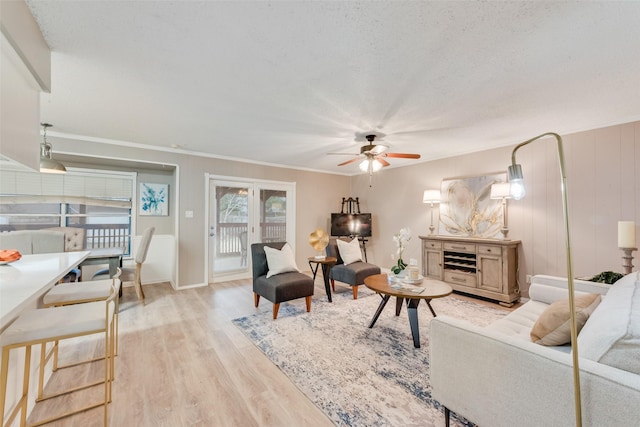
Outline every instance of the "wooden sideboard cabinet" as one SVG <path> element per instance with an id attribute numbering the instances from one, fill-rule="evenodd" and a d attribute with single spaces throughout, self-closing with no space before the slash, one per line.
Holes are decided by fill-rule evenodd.
<path id="1" fill-rule="evenodd" d="M 520 291 L 517 278 L 518 266 L 518 247 L 521 241 L 515 240 L 504 240 L 454 237 L 433 235 L 434 236 L 420 236 L 422 243 L 422 276 L 444 281 L 456 291 L 495 300 L 501 304 L 510 307 L 520 299 Z"/>

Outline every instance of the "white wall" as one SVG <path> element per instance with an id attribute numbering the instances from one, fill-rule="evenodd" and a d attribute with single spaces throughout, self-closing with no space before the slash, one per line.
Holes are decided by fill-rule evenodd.
<path id="1" fill-rule="evenodd" d="M 50 51 L 38 26 L 24 1 L 1 1 L 0 6 L 1 52 L 0 69 L 0 153 L 13 160 L 34 169 L 39 169 L 39 133 L 40 125 L 39 96 L 41 90 L 49 91 L 51 87 L 51 64 Z"/>

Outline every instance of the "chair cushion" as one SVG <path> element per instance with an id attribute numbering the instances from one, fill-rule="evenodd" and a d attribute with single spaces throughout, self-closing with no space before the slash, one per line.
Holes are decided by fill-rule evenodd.
<path id="1" fill-rule="evenodd" d="M 343 261 L 345 265 L 351 264 L 355 262 L 362 261 L 362 255 L 360 247 L 360 243 L 358 239 L 354 238 L 350 242 L 346 242 L 342 240 L 337 240 L 338 250 Z"/>
<path id="2" fill-rule="evenodd" d="M 0 346 L 6 346 L 21 343 L 51 341 L 55 339 L 75 336 L 88 333 L 95 333 L 105 330 L 107 326 L 107 321 L 112 321 L 115 305 L 113 301 L 108 302 L 108 314 L 106 310 L 106 302 L 97 302 L 42 309 L 36 309 L 27 311 L 20 315 L 0 336 Z M 107 320 L 105 314 L 109 316 Z"/>
<path id="3" fill-rule="evenodd" d="M 567 344 L 571 342 L 571 326 L 569 300 L 563 299 L 550 304 L 539 317 L 531 330 L 531 340 L 536 343 L 547 346 L 557 346 Z M 587 294 L 574 297 L 576 323 L 578 332 L 581 330 L 590 315 L 600 303 L 601 297 L 599 294 Z"/>
<path id="4" fill-rule="evenodd" d="M 69 283 L 58 284 L 51 289 L 43 298 L 44 305 L 68 304 L 74 302 L 78 302 L 90 300 L 98 301 L 107 299 L 111 293 L 112 279 L 106 279 L 87 282 Z"/>
<path id="5" fill-rule="evenodd" d="M 314 291 L 314 283 L 312 278 L 300 272 L 286 272 L 271 277 L 261 276 L 255 279 L 253 287 L 254 292 L 261 296 L 274 303 L 278 303 L 304 297 L 313 295 Z"/>
<path id="6" fill-rule="evenodd" d="M 288 272 L 299 272 L 292 249 L 287 242 L 281 249 L 275 249 L 265 245 L 264 250 L 267 261 L 268 271 L 266 275 L 266 279 L 275 275 Z"/>
<path id="7" fill-rule="evenodd" d="M 589 319 L 578 337 L 579 356 L 624 370 L 640 374 L 640 283 L 637 272 L 633 272 L 613 284 L 600 305 Z"/>
<path id="8" fill-rule="evenodd" d="M 330 271 L 330 278 L 345 283 L 355 286 L 363 284 L 366 277 L 376 274 L 380 274 L 381 271 L 379 267 L 375 265 L 363 262 L 355 262 L 348 265 L 341 264 L 333 266 Z"/>

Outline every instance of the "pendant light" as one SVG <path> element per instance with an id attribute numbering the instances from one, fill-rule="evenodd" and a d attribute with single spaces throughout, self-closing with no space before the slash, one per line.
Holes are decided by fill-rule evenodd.
<path id="1" fill-rule="evenodd" d="M 46 123 L 40 123 L 43 128 L 43 141 L 40 145 L 40 173 L 52 173 L 63 174 L 67 172 L 65 166 L 58 161 L 52 159 L 52 148 L 51 144 L 47 142 L 46 136 L 46 132 L 48 127 L 52 127 L 53 125 Z"/>

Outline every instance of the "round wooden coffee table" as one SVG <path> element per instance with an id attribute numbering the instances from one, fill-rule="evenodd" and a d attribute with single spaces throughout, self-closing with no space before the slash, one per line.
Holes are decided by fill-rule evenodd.
<path id="1" fill-rule="evenodd" d="M 425 300 L 433 316 L 437 316 L 430 303 L 431 299 L 446 297 L 452 293 L 452 288 L 444 282 L 437 280 L 424 278 L 422 282 L 415 285 L 408 284 L 396 281 L 390 283 L 387 274 L 377 274 L 365 278 L 364 282 L 365 286 L 379 294 L 382 299 L 370 324 L 369 329 L 373 327 L 389 299 L 393 296 L 397 297 L 396 306 L 396 317 L 400 314 L 403 301 L 406 300 L 407 304 L 407 308 L 411 331 L 415 348 L 420 348 L 420 343 L 417 308 L 421 300 Z M 413 291 L 422 288 L 420 292 Z"/>

